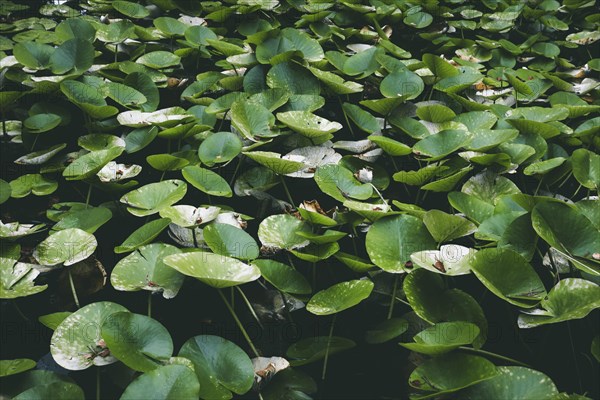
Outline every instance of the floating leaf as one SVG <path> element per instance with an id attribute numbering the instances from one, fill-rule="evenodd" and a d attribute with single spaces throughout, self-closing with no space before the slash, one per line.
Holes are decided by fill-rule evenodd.
<path id="1" fill-rule="evenodd" d="M 20 373 L 31 369 L 35 367 L 36 363 L 34 360 L 21 358 L 22 359 L 4 360 L 0 360 L 0 377 L 3 377 Z"/>
<path id="2" fill-rule="evenodd" d="M 480 333 L 479 328 L 474 324 L 466 322 L 441 322 L 420 332 L 412 338 L 414 342 L 410 343 L 400 343 L 400 345 L 412 351 L 429 355 L 437 355 L 449 352 L 461 346 L 471 344 Z"/>
<path id="3" fill-rule="evenodd" d="M 291 345 L 287 350 L 286 355 L 290 360 L 290 364 L 293 366 L 299 366 L 311 363 L 323 359 L 328 354 L 329 356 L 347 350 L 356 346 L 355 342 L 347 338 L 332 336 L 321 336 L 319 337 L 315 337 L 303 339 Z"/>
<path id="4" fill-rule="evenodd" d="M 326 315 L 335 314 L 356 305 L 368 297 L 373 289 L 374 283 L 368 280 L 355 280 L 346 282 L 339 283 L 317 293 L 311 298 L 306 307 L 309 312 L 318 315 Z"/>
<path id="5" fill-rule="evenodd" d="M 193 370 L 183 365 L 172 364 L 160 366 L 138 377 L 127 386 L 120 399 L 125 400 L 133 400 L 142 398 L 147 399 L 170 399 L 191 400 L 198 399 L 200 392 L 200 386 Z"/>
<path id="6" fill-rule="evenodd" d="M 96 238 L 91 234 L 83 230 L 76 228 L 69 228 L 56 232 L 48 237 L 35 248 L 33 255 L 41 265 L 52 266 L 63 264 L 67 266 L 74 264 L 89 257 L 95 250 L 97 246 Z"/>
<path id="7" fill-rule="evenodd" d="M 282 292 L 293 294 L 308 294 L 312 291 L 310 285 L 304 276 L 292 267 L 273 260 L 263 259 L 258 259 L 251 263 L 259 268 L 262 277 Z"/>
<path id="8" fill-rule="evenodd" d="M 114 248 L 115 253 L 121 253 L 130 252 L 142 246 L 151 242 L 170 224 L 171 220 L 167 218 L 161 218 L 149 222 L 134 231 L 126 238 L 122 244 Z"/>
<path id="9" fill-rule="evenodd" d="M 410 258 L 414 265 L 423 268 L 433 272 L 451 276 L 456 275 L 462 275 L 470 273 L 470 260 L 477 251 L 463 246 L 450 244 L 441 246 L 439 250 L 427 250 L 418 252 L 411 254 Z"/>
<path id="10" fill-rule="evenodd" d="M 384 343 L 397 337 L 404 333 L 409 327 L 409 322 L 402 318 L 391 318 L 379 324 L 371 330 L 367 331 L 365 339 L 367 343 L 376 344 Z"/>
<path id="11" fill-rule="evenodd" d="M 232 191 L 228 183 L 218 174 L 207 169 L 196 166 L 188 166 L 182 169 L 182 174 L 185 179 L 196 188 L 210 195 L 226 197 L 232 197 Z"/>
<path id="12" fill-rule="evenodd" d="M 243 230 L 228 224 L 218 223 L 212 223 L 205 227 L 203 231 L 204 239 L 207 244 L 213 252 L 224 255 L 233 257 L 244 260 L 250 260 L 258 258 L 259 254 L 259 248 L 254 239 L 247 233 Z"/>
<path id="13" fill-rule="evenodd" d="M 535 370 L 524 367 L 516 366 L 502 366 L 497 368 L 498 375 L 488 380 L 483 381 L 460 392 L 460 397 L 471 400 L 484 400 L 492 398 L 510 398 L 527 400 L 550 399 L 558 398 L 558 390 L 550 378 L 544 374 Z"/>
<path id="14" fill-rule="evenodd" d="M 167 180 L 160 182 L 152 183 L 132 191 L 121 197 L 120 202 L 126 204 L 129 212 L 136 216 L 145 216 L 157 213 L 163 208 L 170 206 L 183 198 L 187 190 L 187 186 L 184 181 L 176 180 Z"/>

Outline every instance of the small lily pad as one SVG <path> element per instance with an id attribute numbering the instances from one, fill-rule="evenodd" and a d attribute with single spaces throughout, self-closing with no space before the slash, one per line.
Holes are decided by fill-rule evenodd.
<path id="1" fill-rule="evenodd" d="M 95 250 L 97 246 L 96 238 L 91 234 L 81 229 L 75 228 L 68 228 L 57 232 L 51 235 L 39 244 L 35 249 L 33 254 L 36 259 L 41 265 L 52 266 L 60 264 L 67 266 L 74 264 L 89 257 Z"/>
<path id="2" fill-rule="evenodd" d="M 168 226 L 171 221 L 167 218 L 161 218 L 149 222 L 132 232 L 124 241 L 121 245 L 115 247 L 114 250 L 116 254 L 133 251 L 139 247 L 149 243 L 153 240 Z"/>
<path id="3" fill-rule="evenodd" d="M 247 233 L 242 229 L 233 226 L 228 224 L 218 223 L 211 223 L 203 229 L 204 240 L 213 252 L 227 256 L 233 257 L 244 260 L 252 260 L 258 258 L 259 254 L 259 248 L 255 240 Z"/>
<path id="4" fill-rule="evenodd" d="M 476 339 L 480 332 L 478 327 L 474 324 L 466 322 L 441 322 L 420 332 L 413 337 L 414 343 L 400 343 L 400 345 L 412 351 L 429 355 L 437 355 L 449 352 L 461 346 L 471 344 Z"/>
<path id="5" fill-rule="evenodd" d="M 120 202 L 126 204 L 129 212 L 136 216 L 145 216 L 157 213 L 163 208 L 170 206 L 183 198 L 187 190 L 187 186 L 185 182 L 173 179 L 149 184 L 130 192 L 121 197 Z"/>
<path id="6" fill-rule="evenodd" d="M 433 272 L 451 276 L 468 274 L 471 272 L 470 261 L 473 256 L 477 251 L 463 246 L 450 244 L 441 246 L 439 250 L 426 250 L 411 254 L 410 258 L 414 265 L 428 270 Z"/>
<path id="7" fill-rule="evenodd" d="M 547 399 L 557 399 L 558 391 L 555 385 L 548 376 L 538 371 L 529 368 L 518 366 L 502 366 L 497 368 L 498 375 L 488 380 L 483 381 L 464 390 L 459 393 L 461 398 L 472 400 L 487 400 L 493 398 L 532 400 Z"/>
<path id="8" fill-rule="evenodd" d="M 173 364 L 160 366 L 138 377 L 127 386 L 120 399 L 125 400 L 150 399 L 154 400 L 165 399 L 192 400 L 198 399 L 200 392 L 200 385 L 194 371 L 186 366 L 182 365 Z"/>
<path id="9" fill-rule="evenodd" d="M 373 282 L 366 280 L 355 280 L 336 284 L 315 294 L 306 305 L 307 311 L 317 315 L 326 315 L 335 314 L 356 305 L 365 299 L 368 298 L 374 286 Z"/>
<path id="10" fill-rule="evenodd" d="M 218 174 L 212 171 L 196 166 L 188 166 L 182 169 L 182 176 L 194 187 L 210 195 L 226 197 L 232 197 L 232 191 L 228 183 Z"/>
<path id="11" fill-rule="evenodd" d="M 261 273 L 262 277 L 282 292 L 293 294 L 310 294 L 312 290 L 310 284 L 302 274 L 292 267 L 274 260 L 262 259 L 252 261 L 252 264 L 258 267 Z"/>
<path id="12" fill-rule="evenodd" d="M 0 377 L 3 377 L 20 373 L 31 369 L 36 366 L 36 362 L 30 359 L 20 358 L 22 359 L 4 360 L 0 360 Z"/>
<path id="13" fill-rule="evenodd" d="M 387 342 L 401 335 L 409 329 L 409 322 L 402 318 L 391 318 L 379 324 L 372 329 L 367 331 L 365 338 L 366 342 L 370 344 L 378 344 Z"/>
<path id="14" fill-rule="evenodd" d="M 330 337 L 326 336 L 320 336 L 303 339 L 291 345 L 287 350 L 286 355 L 292 366 L 299 366 L 315 362 L 324 358 L 328 354 L 329 356 L 352 348 L 356 346 L 355 342 L 346 338 L 334 336 Z"/>
<path id="15" fill-rule="evenodd" d="M 260 223 L 258 231 L 258 236 L 263 246 L 270 247 L 277 249 L 284 249 L 289 250 L 304 247 L 310 242 L 305 238 L 296 234 L 296 232 L 301 231 L 310 232 L 310 227 L 306 223 L 295 218 L 289 215 L 282 214 L 280 215 L 273 215 L 266 218 Z"/>

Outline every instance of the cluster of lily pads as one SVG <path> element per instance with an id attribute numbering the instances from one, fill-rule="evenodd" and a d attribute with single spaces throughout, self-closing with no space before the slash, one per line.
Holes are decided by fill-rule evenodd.
<path id="1" fill-rule="evenodd" d="M 484 350 L 488 334 L 487 310 L 460 283 L 466 275 L 520 313 L 512 322 L 521 330 L 596 316 L 600 303 L 600 112 L 597 47 L 600 19 L 594 0 L 370 1 L 252 0 L 196 2 L 169 0 L 52 2 L 38 6 L 0 0 L 0 107 L 4 166 L 0 183 L 0 298 L 11 301 L 45 291 L 59 269 L 68 276 L 75 307 L 39 317 L 41 323 L 54 331 L 49 349 L 56 364 L 72 372 L 121 362 L 128 378 L 120 399 L 225 399 L 249 393 L 264 399 L 304 399 L 319 395 L 316 382 L 301 367 L 321 360 L 325 380 L 329 358 L 358 346 L 356 337 L 335 336 L 335 321 L 365 306 L 384 316 L 375 327 L 354 323 L 364 345 L 375 350 L 390 341 L 409 351 L 392 354 L 414 364 L 406 382 L 412 399 L 439 398 L 451 393 L 465 399 L 519 398 L 540 399 L 586 398 L 561 392 L 542 369 Z M 182 290 L 187 276 L 202 282 L 196 286 L 222 300 L 245 340 L 237 343 L 215 335 L 198 335 L 187 340 L 176 353 L 169 329 L 152 317 L 152 298 L 161 293 L 166 304 Z M 291 321 L 291 312 L 330 317 L 328 335 L 302 338 L 281 354 L 266 354 L 251 339 L 238 313 L 247 313 L 260 324 L 262 317 L 244 287 L 276 294 L 281 299 L 282 319 Z M 54 397 L 79 399 L 85 397 L 76 377 L 36 368 L 35 361 L 23 358 L 0 361 L 1 390 L 17 399 Z M 109 271 L 97 289 L 109 284 L 118 291 L 148 291 L 146 316 L 131 311 L 114 300 L 83 303 L 74 274 L 91 263 Z M 97 236 L 104 231 L 118 239 L 107 257 Z M 41 210 L 21 210 L 21 203 L 39 197 L 48 199 Z M 600 337 L 596 331 L 588 352 L 600 362 Z"/>

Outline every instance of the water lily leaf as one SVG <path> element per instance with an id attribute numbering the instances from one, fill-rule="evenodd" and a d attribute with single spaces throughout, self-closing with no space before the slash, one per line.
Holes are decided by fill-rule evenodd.
<path id="1" fill-rule="evenodd" d="M 365 200 L 371 197 L 373 193 L 373 186 L 368 183 L 362 183 L 356 179 L 352 171 L 340 165 L 332 164 L 319 167 L 316 171 L 314 178 L 321 191 L 339 201 L 344 202 L 347 197 L 359 200 Z"/>
<path id="2" fill-rule="evenodd" d="M 252 261 L 252 264 L 259 268 L 262 277 L 274 286 L 279 290 L 285 293 L 296 294 L 310 294 L 312 291 L 310 284 L 302 274 L 292 267 L 274 260 L 262 259 Z"/>
<path id="3" fill-rule="evenodd" d="M 151 13 L 147 8 L 140 4 L 128 1 L 122 1 L 113 1 L 111 4 L 114 9 L 120 13 L 130 18 L 139 19 L 147 17 Z"/>
<path id="4" fill-rule="evenodd" d="M 405 100 L 415 99 L 423 92 L 425 85 L 421 77 L 413 72 L 406 69 L 392 71 L 381 81 L 380 90 L 383 95 L 388 98 L 399 98 Z"/>
<path id="5" fill-rule="evenodd" d="M 58 188 L 58 184 L 56 181 L 46 178 L 40 174 L 24 174 L 9 183 L 11 188 L 10 192 L 10 196 L 14 198 L 22 198 L 32 193 L 37 196 L 43 196 L 51 194 Z"/>
<path id="6" fill-rule="evenodd" d="M 379 64 L 377 60 L 377 56 L 384 53 L 383 49 L 373 46 L 368 49 L 353 55 L 347 59 L 343 65 L 343 72 L 348 75 L 353 76 L 357 76 L 358 80 L 364 78 L 374 73 L 379 68 Z"/>
<path id="7" fill-rule="evenodd" d="M 368 133 L 372 133 L 380 130 L 380 126 L 376 118 L 369 113 L 358 106 L 350 103 L 343 103 L 342 107 L 344 112 L 356 125 L 360 129 Z"/>
<path id="8" fill-rule="evenodd" d="M 126 145 L 124 140 L 117 136 L 108 134 L 91 134 L 80 136 L 77 140 L 77 144 L 83 148 L 89 151 L 93 151 L 104 150 L 113 147 L 120 147 L 124 148 Z"/>
<path id="9" fill-rule="evenodd" d="M 74 38 L 66 41 L 56 48 L 50 57 L 50 65 L 53 73 L 58 74 L 63 74 L 67 72 L 71 72 L 75 74 L 82 74 L 88 70 L 93 65 L 94 59 L 94 48 L 91 42 L 89 41 L 78 38 Z"/>
<path id="10" fill-rule="evenodd" d="M 392 318 L 387 320 L 386 320 L 367 332 L 365 338 L 366 342 L 370 344 L 380 344 L 391 340 L 399 336 L 409 329 L 409 322 L 402 318 Z"/>
<path id="11" fill-rule="evenodd" d="M 5 299 L 9 299 L 28 296 L 38 293 L 46 289 L 48 285 L 34 286 L 34 280 L 39 274 L 38 270 L 34 269 L 28 264 L 17 262 L 20 257 L 20 246 L 16 244 L 10 244 L 0 249 L 0 298 Z"/>
<path id="12" fill-rule="evenodd" d="M 328 89 L 334 93 L 339 94 L 347 94 L 358 93 L 363 90 L 363 86 L 355 82 L 350 81 L 346 81 L 341 77 L 331 72 L 308 66 L 308 70 L 318 79 L 325 84 Z"/>
<path id="13" fill-rule="evenodd" d="M 111 147 L 105 150 L 92 151 L 78 158 L 66 167 L 62 175 L 68 180 L 81 180 L 89 178 L 95 175 L 109 162 L 120 155 L 125 150 L 121 147 Z"/>
<path id="14" fill-rule="evenodd" d="M 197 166 L 188 166 L 182 169 L 182 174 L 185 179 L 196 188 L 210 195 L 225 197 L 232 197 L 232 191 L 228 183 L 221 176 L 214 172 Z"/>
<path id="15" fill-rule="evenodd" d="M 260 277 L 260 272 L 258 268 L 252 265 L 245 264 L 240 261 L 230 257 L 212 253 L 198 251 L 189 253 L 175 254 L 168 256 L 163 259 L 164 263 L 185 275 L 193 277 L 212 287 L 219 288 L 229 287 L 239 285 L 256 280 Z"/>
<path id="16" fill-rule="evenodd" d="M 57 396 L 62 399 L 75 400 L 84 400 L 84 392 L 77 384 L 66 382 L 55 382 L 51 383 L 34 386 L 13 397 L 13 399 L 23 400 L 34 399 L 44 399 L 53 396 Z"/>
<path id="17" fill-rule="evenodd" d="M 197 25 L 193 25 L 195 26 L 190 26 L 185 30 L 184 35 L 187 41 L 191 42 L 197 46 L 208 46 L 208 40 L 213 40 L 218 39 L 217 35 L 209 28 L 205 26 Z"/>
<path id="18" fill-rule="evenodd" d="M 73 312 L 57 312 L 55 313 L 49 314 L 38 317 L 39 322 L 45 326 L 52 330 L 56 330 L 56 329 L 62 322 L 65 319 Z"/>
<path id="19" fill-rule="evenodd" d="M 416 143 L 413 147 L 413 153 L 414 153 L 420 156 L 425 156 L 430 161 L 434 161 L 439 160 L 466 145 L 470 142 L 471 136 L 468 132 L 461 130 L 445 130 L 429 136 Z"/>
<path id="20" fill-rule="evenodd" d="M 459 70 L 453 66 L 448 62 L 440 57 L 432 54 L 424 54 L 422 58 L 423 61 L 433 74 L 435 76 L 439 78 L 446 78 L 456 76 L 460 74 Z"/>
<path id="21" fill-rule="evenodd" d="M 52 227 L 53 232 L 73 228 L 77 228 L 92 234 L 100 227 L 110 220 L 112 217 L 112 213 L 108 208 L 100 207 L 96 207 L 85 210 L 75 211 L 61 218 L 59 222 Z"/>
<path id="22" fill-rule="evenodd" d="M 321 234 L 317 234 L 308 232 L 301 231 L 297 232 L 298 235 L 306 238 L 310 240 L 310 242 L 318 245 L 336 242 L 347 235 L 347 233 L 330 229 L 328 229 Z"/>
<path id="23" fill-rule="evenodd" d="M 315 337 L 303 339 L 291 345 L 287 350 L 286 355 L 292 366 L 299 366 L 308 364 L 323 359 L 328 354 L 329 356 L 347 350 L 356 346 L 355 342 L 346 338 L 334 336 L 321 336 L 319 337 Z"/>
<path id="24" fill-rule="evenodd" d="M 597 228 L 593 225 L 591 221 L 573 207 L 564 203 L 545 201 L 536 205 L 532 212 L 532 221 L 533 227 L 540 237 L 553 247 L 562 252 L 572 256 L 585 257 L 589 257 L 600 249 L 600 234 Z M 578 267 L 578 262 L 574 264 Z"/>
<path id="25" fill-rule="evenodd" d="M 420 332 L 413 337 L 413 343 L 400 343 L 400 345 L 412 351 L 429 355 L 437 355 L 449 352 L 461 346 L 472 344 L 480 332 L 476 324 L 465 322 L 441 322 Z"/>
<path id="26" fill-rule="evenodd" d="M 542 282 L 534 270 L 524 257 L 517 253 L 509 249 L 501 248 L 495 249 L 484 249 L 474 254 L 470 261 L 470 267 L 480 281 L 493 293 L 512 304 L 525 308 L 530 308 L 536 305 L 542 299 L 546 296 L 546 291 Z"/>
<path id="27" fill-rule="evenodd" d="M 308 71 L 300 66 L 287 62 L 282 62 L 272 67 L 266 75 L 266 83 L 269 88 L 282 88 L 292 94 L 318 95 L 320 91 L 319 81 Z"/>
<path id="28" fill-rule="evenodd" d="M 27 132 L 36 134 L 41 133 L 47 132 L 59 126 L 62 121 L 62 119 L 59 115 L 51 113 L 42 113 L 31 116 L 23 121 L 23 127 L 26 128 Z"/>
<path id="29" fill-rule="evenodd" d="M 116 82 L 107 82 L 106 85 L 107 91 L 107 95 L 113 100 L 119 104 L 125 107 L 132 108 L 136 108 L 141 105 L 147 102 L 147 98 L 140 92 L 132 87 L 125 84 L 121 84 Z"/>
<path id="30" fill-rule="evenodd" d="M 331 121 L 308 112 L 302 111 L 290 111 L 286 112 L 276 114 L 277 119 L 295 131 L 310 138 L 314 138 L 335 132 L 341 129 L 342 125 L 337 122 Z"/>
<path id="31" fill-rule="evenodd" d="M 20 373 L 31 369 L 36 366 L 36 361 L 29 359 L 22 358 L 20 359 L 4 360 L 0 360 L 0 377 L 3 377 Z"/>
<path id="32" fill-rule="evenodd" d="M 246 393 L 252 386 L 254 379 L 254 368 L 252 362 L 243 350 L 233 343 L 221 337 L 209 335 L 198 335 L 185 342 L 178 355 L 189 359 L 193 362 L 200 386 L 200 398 L 211 399 L 232 398 L 232 392 L 240 395 Z"/>
<path id="33" fill-rule="evenodd" d="M 48 237 L 35 248 L 33 255 L 41 265 L 52 266 L 60 264 L 67 266 L 74 264 L 87 258 L 92 255 L 97 246 L 96 238 L 91 234 L 83 230 L 76 228 L 69 228 L 56 232 Z"/>
<path id="34" fill-rule="evenodd" d="M 302 58 L 310 62 L 316 62 L 324 59 L 324 53 L 318 41 L 312 38 L 304 32 L 293 28 L 286 28 L 281 31 L 279 35 L 267 39 L 257 46 L 256 50 L 256 54 L 258 61 L 264 64 L 270 64 L 273 58 L 283 53 L 297 51 L 301 53 Z"/>
<path id="35" fill-rule="evenodd" d="M 165 35 L 166 37 L 183 36 L 188 27 L 189 26 L 180 21 L 174 18 L 168 17 L 159 17 L 153 20 L 153 25 Z"/>
<path id="36" fill-rule="evenodd" d="M 255 137 L 270 137 L 278 135 L 270 129 L 275 124 L 275 118 L 271 112 L 265 107 L 259 104 L 242 101 L 235 101 L 231 107 L 231 117 L 233 126 L 247 138 L 256 141 Z"/>
<path id="37" fill-rule="evenodd" d="M 212 223 L 205 227 L 203 231 L 204 239 L 211 250 L 215 253 L 233 257 L 244 260 L 252 260 L 258 258 L 259 254 L 259 248 L 255 240 L 248 233 L 243 230 L 228 224 L 218 223 Z"/>
<path id="38" fill-rule="evenodd" d="M 600 155 L 596 154 L 586 149 L 577 149 L 571 154 L 571 159 L 573 174 L 579 183 L 588 188 L 597 190 L 600 186 Z"/>
<path id="39" fill-rule="evenodd" d="M 556 157 L 550 159 L 533 163 L 527 166 L 522 172 L 526 175 L 544 175 L 560 166 L 567 160 L 562 157 Z"/>
<path id="40" fill-rule="evenodd" d="M 339 251 L 334 254 L 335 258 L 354 271 L 359 273 L 368 271 L 376 266 L 361 258 L 354 255 Z"/>
<path id="41" fill-rule="evenodd" d="M 188 160 L 184 158 L 174 156 L 170 154 L 154 154 L 146 157 L 146 161 L 155 169 L 159 171 L 172 171 L 181 169 L 189 164 Z"/>
<path id="42" fill-rule="evenodd" d="M 147 399 L 172 399 L 191 400 L 198 399 L 200 392 L 200 385 L 194 371 L 188 367 L 183 365 L 172 364 L 160 366 L 138 377 L 127 386 L 120 399 L 125 400 L 133 400 L 142 398 Z"/>
<path id="43" fill-rule="evenodd" d="M 163 208 L 170 206 L 180 200 L 185 196 L 187 189 L 186 183 L 180 180 L 173 179 L 149 184 L 129 192 L 120 198 L 120 202 L 126 204 L 129 212 L 136 216 L 145 216 L 154 214 L 158 212 Z"/>
<path id="44" fill-rule="evenodd" d="M 423 217 L 423 223 L 424 223 L 434 239 L 439 243 L 445 242 L 465 236 L 469 235 L 475 232 L 477 228 L 473 223 L 460 216 L 448 214 L 439 210 L 429 210 Z"/>
<path id="45" fill-rule="evenodd" d="M 176 296 L 184 281 L 184 276 L 172 268 L 166 266 L 163 262 L 163 258 L 169 255 L 180 253 L 179 249 L 173 246 L 161 243 L 155 243 L 143 246 L 119 261 L 115 266 L 111 274 L 111 284 L 116 290 L 129 291 L 147 290 L 153 292 L 162 292 L 164 298 L 172 298 Z"/>
<path id="46" fill-rule="evenodd" d="M 439 250 L 427 250 L 418 252 L 411 254 L 410 258 L 414 265 L 428 270 L 433 272 L 451 276 L 456 275 L 462 275 L 470 273 L 471 268 L 469 262 L 477 250 L 458 245 L 442 245 Z"/>
<path id="47" fill-rule="evenodd" d="M 128 74 L 123 83 L 129 87 L 134 89 L 143 95 L 146 100 L 145 102 L 140 102 L 139 105 L 142 111 L 147 112 L 155 111 L 159 104 L 160 98 L 158 89 L 152 79 L 148 74 L 141 72 L 133 72 Z M 141 98 L 137 97 L 140 101 Z"/>
<path id="48" fill-rule="evenodd" d="M 122 125 L 137 128 L 152 125 L 157 125 L 163 127 L 173 127 L 193 118 L 193 115 L 187 114 L 185 110 L 179 107 L 171 107 L 152 112 L 128 111 L 120 113 L 117 117 L 118 122 Z"/>
<path id="49" fill-rule="evenodd" d="M 40 69 L 47 69 L 50 65 L 50 59 L 55 50 L 51 45 L 34 42 L 23 42 L 15 44 L 13 51 L 14 56 L 18 62 L 29 68 L 37 70 Z"/>
<path id="50" fill-rule="evenodd" d="M 315 225 L 328 226 L 334 226 L 338 225 L 338 222 L 332 218 L 326 215 L 324 211 L 320 207 L 316 201 L 305 201 L 298 207 L 298 211 L 303 219 Z"/>
<path id="51" fill-rule="evenodd" d="M 211 135 L 200 144 L 198 151 L 198 155 L 202 163 L 210 167 L 216 164 L 225 163 L 235 158 L 242 151 L 242 143 L 238 136 L 229 132 L 218 132 Z"/>
<path id="52" fill-rule="evenodd" d="M 352 307 L 358 304 L 368 298 L 374 286 L 373 282 L 366 280 L 354 280 L 336 284 L 315 294 L 306 305 L 307 311 L 317 315 L 328 315 L 337 313 Z"/>
<path id="53" fill-rule="evenodd" d="M 272 170 L 277 174 L 284 175 L 296 172 L 304 168 L 304 162 L 295 160 L 294 158 L 300 159 L 300 157 L 295 157 L 283 158 L 279 153 L 260 151 L 254 151 L 250 152 L 242 152 L 242 153 L 258 163 Z"/>
<path id="54" fill-rule="evenodd" d="M 144 315 L 136 314 L 126 311 L 111 313 L 102 323 L 100 335 L 105 342 L 112 356 L 136 371 L 147 372 L 154 370 L 171 357 L 173 350 L 173 342 L 167 329 L 157 321 Z"/>
<path id="55" fill-rule="evenodd" d="M 118 361 L 110 352 L 98 352 L 103 348 L 101 340 L 101 325 L 113 314 L 119 312 L 128 312 L 123 306 L 110 302 L 96 302 L 81 308 L 63 320 L 53 333 L 50 345 L 50 350 L 53 358 L 61 367 L 71 370 L 82 370 L 94 365 L 100 366 L 111 364 Z M 91 325 L 96 329 L 90 330 Z"/>
<path id="56" fill-rule="evenodd" d="M 299 250 L 290 249 L 290 252 L 302 260 L 309 262 L 315 263 L 321 260 L 327 259 L 337 252 L 340 248 L 339 244 L 335 242 L 329 243 L 319 244 L 311 243 Z"/>
<path id="57" fill-rule="evenodd" d="M 139 247 L 151 242 L 170 224 L 171 220 L 168 218 L 161 218 L 149 222 L 132 232 L 124 241 L 121 245 L 115 247 L 114 252 L 118 254 L 121 253 L 130 252 L 135 250 Z"/>
<path id="58" fill-rule="evenodd" d="M 531 328 L 546 324 L 557 323 L 574 319 L 580 319 L 585 317 L 593 310 L 600 307 L 600 287 L 594 283 L 583 279 L 575 278 L 566 278 L 561 280 L 553 287 L 545 298 L 540 302 L 541 309 L 536 309 L 527 314 L 520 314 L 518 320 L 518 324 L 520 328 Z"/>
<path id="59" fill-rule="evenodd" d="M 417 29 L 421 29 L 426 27 L 430 25 L 433 21 L 433 17 L 430 13 L 420 11 L 416 12 L 410 12 L 410 9 L 403 21 L 407 25 L 413 27 Z"/>
<path id="60" fill-rule="evenodd" d="M 12 189 L 10 184 L 2 179 L 0 179 L 0 204 L 2 204 L 6 202 L 11 196 Z"/>
<path id="61" fill-rule="evenodd" d="M 0 238 L 7 239 L 15 239 L 35 233 L 39 231 L 45 227 L 45 224 L 40 224 L 36 225 L 30 224 L 22 224 L 18 222 L 7 223 L 5 224 L 0 221 Z"/>
<path id="62" fill-rule="evenodd" d="M 457 75 L 447 77 L 439 80 L 433 87 L 435 89 L 445 93 L 455 94 L 469 88 L 470 87 L 480 81 L 483 77 L 483 75 L 479 73 L 468 72 Z"/>
<path id="63" fill-rule="evenodd" d="M 388 137 L 381 136 L 375 135 L 371 135 L 367 138 L 371 141 L 375 143 L 384 151 L 391 156 L 403 156 L 412 153 L 412 148 L 403 143 Z"/>
<path id="64" fill-rule="evenodd" d="M 217 218 L 221 210 L 219 207 L 196 207 L 188 205 L 177 205 L 175 206 L 168 207 L 161 209 L 159 213 L 161 217 L 170 219 L 172 223 L 182 227 L 189 228 L 207 223 Z"/>
<path id="65" fill-rule="evenodd" d="M 517 398 L 525 400 L 552 399 L 558 395 L 558 391 L 555 385 L 548 376 L 538 371 L 524 367 L 516 366 L 502 366 L 497 368 L 498 375 L 488 380 L 483 381 L 460 392 L 460 397 L 471 400 L 483 400 L 493 398 Z"/>
<path id="66" fill-rule="evenodd" d="M 300 231 L 310 232 L 310 227 L 304 222 L 290 215 L 282 214 L 277 215 L 272 215 L 264 219 L 259 225 L 258 234 L 259 239 L 262 245 L 271 248 L 289 250 L 304 247 L 310 242 L 296 233 Z"/>
<path id="67" fill-rule="evenodd" d="M 405 263 L 410 260 L 410 254 L 420 251 L 435 248 L 436 244 L 421 220 L 413 216 L 405 214 L 383 218 L 376 221 L 369 230 L 366 237 L 366 248 L 370 258 L 373 263 L 387 272 L 396 273 L 411 272 L 405 268 Z"/>
<path id="68" fill-rule="evenodd" d="M 472 344 L 477 348 L 481 347 L 486 340 L 488 327 L 486 318 L 478 302 L 468 294 L 458 289 L 446 289 L 442 277 L 425 269 L 416 269 L 405 278 L 403 287 L 406 297 L 416 314 L 421 318 L 431 323 L 459 321 L 472 322 L 480 328 L 480 334 Z"/>
<path id="69" fill-rule="evenodd" d="M 132 22 L 126 19 L 123 19 L 118 21 L 111 21 L 111 23 L 106 25 L 100 24 L 97 28 L 96 36 L 100 41 L 110 43 L 120 43 L 124 41 L 128 38 L 132 36 L 134 32 L 135 26 Z"/>
<path id="70" fill-rule="evenodd" d="M 160 69 L 179 65 L 180 61 L 180 57 L 170 52 L 166 51 L 154 51 L 143 55 L 136 60 L 136 63 L 138 63 L 154 69 Z"/>
<path id="71" fill-rule="evenodd" d="M 436 392 L 431 394 L 416 396 L 414 397 L 420 399 L 435 397 L 440 395 L 457 391 L 494 377 L 498 374 L 497 368 L 489 361 L 483 357 L 459 353 L 451 353 L 431 359 L 420 365 L 412 372 L 409 378 L 409 383 L 411 386 L 422 390 Z"/>
<path id="72" fill-rule="evenodd" d="M 134 164 L 129 165 L 121 164 L 117 163 L 113 161 L 110 161 L 96 174 L 101 182 L 105 183 L 116 182 L 126 179 L 132 178 L 136 176 L 141 172 L 142 168 L 141 166 Z"/>

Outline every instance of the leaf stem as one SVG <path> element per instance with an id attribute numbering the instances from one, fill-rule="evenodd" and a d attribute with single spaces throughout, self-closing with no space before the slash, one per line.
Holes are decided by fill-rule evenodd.
<path id="1" fill-rule="evenodd" d="M 295 204 L 290 193 L 286 183 L 285 184 L 285 180 L 282 175 L 279 175 L 280 179 L 285 191 L 288 200 L 293 208 L 295 208 Z"/>
<path id="2" fill-rule="evenodd" d="M 100 393 L 100 368 L 98 368 L 100 367 L 96 368 L 96 400 L 100 400 L 101 398 Z"/>
<path id="3" fill-rule="evenodd" d="M 504 356 L 491 352 L 479 349 L 476 349 L 463 346 L 460 346 L 458 349 L 468 352 L 495 358 L 502 360 L 519 365 L 524 367 L 531 368 L 533 368 L 531 366 L 527 364 L 511 358 Z"/>
<path id="4" fill-rule="evenodd" d="M 235 289 L 237 289 L 245 303 L 249 310 L 260 327 L 261 329 L 265 329 L 264 328 L 260 320 L 251 304 L 245 294 L 239 286 L 235 286 Z"/>
<path id="5" fill-rule="evenodd" d="M 69 281 L 71 290 L 72 292 L 73 298 L 78 309 L 79 307 L 80 309 L 80 305 L 76 290 L 72 276 L 71 270 L 69 268 L 68 273 Z"/>
<path id="6" fill-rule="evenodd" d="M 260 354 L 254 345 L 252 341 L 240 320 L 228 301 L 226 297 L 219 288 L 217 291 L 225 304 L 236 323 L 243 335 L 250 347 L 252 351 L 256 357 L 260 357 Z"/>
<path id="7" fill-rule="evenodd" d="M 91 183 L 88 184 L 88 189 L 86 197 L 86 209 L 88 208 L 90 201 L 91 197 L 92 187 Z"/>
<path id="8" fill-rule="evenodd" d="M 333 317 L 329 332 L 326 349 L 323 365 L 322 374 L 322 380 L 325 380 L 326 373 L 329 355 L 330 344 L 336 320 L 337 314 L 334 314 Z"/>
<path id="9" fill-rule="evenodd" d="M 387 318 L 388 320 L 392 318 L 395 303 L 397 288 L 397 286 L 399 278 L 399 274 L 395 274 L 395 275 L 392 294 L 389 308 Z"/>
<path id="10" fill-rule="evenodd" d="M 152 313 L 152 292 L 150 291 L 148 292 L 147 305 L 147 316 L 150 317 L 151 317 Z"/>

